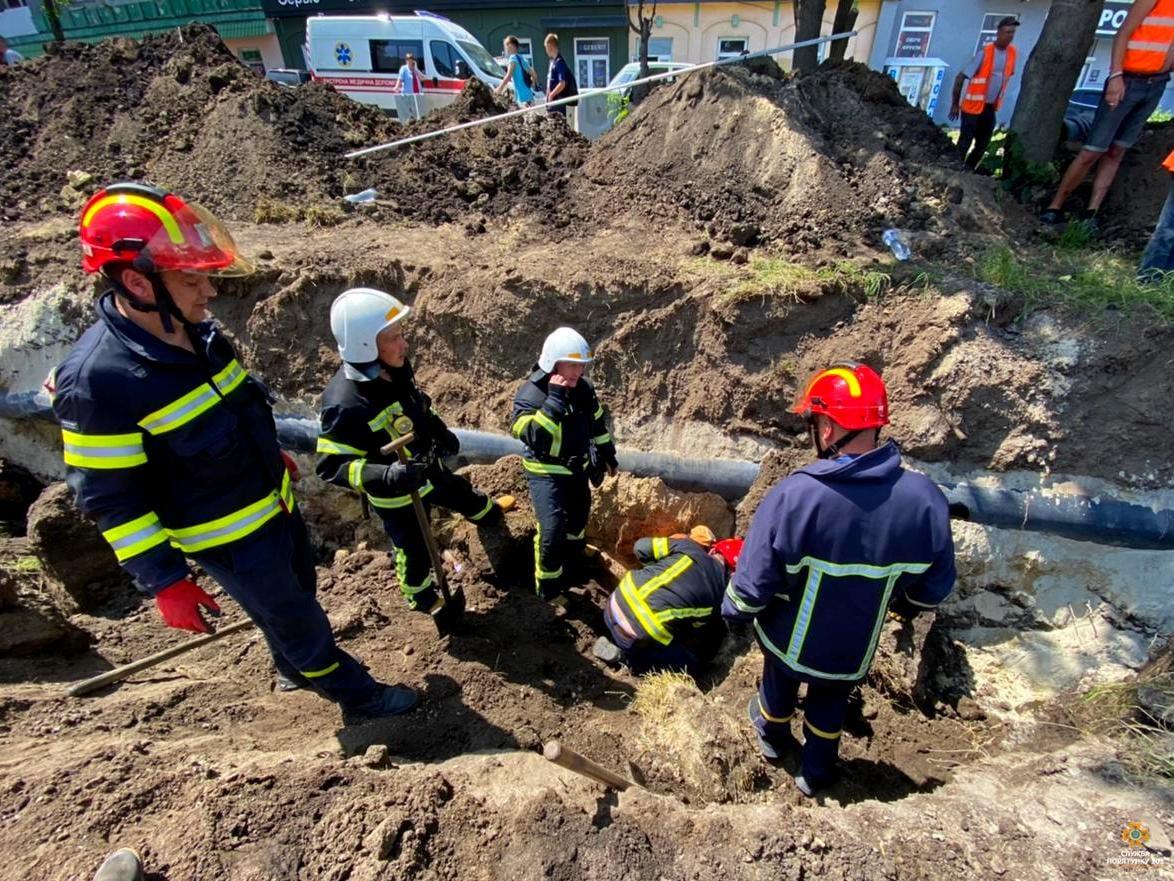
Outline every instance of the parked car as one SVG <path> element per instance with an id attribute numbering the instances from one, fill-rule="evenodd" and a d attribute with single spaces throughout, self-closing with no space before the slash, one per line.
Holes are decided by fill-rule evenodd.
<path id="1" fill-rule="evenodd" d="M 473 35 L 454 22 L 432 13 L 419 12 L 410 16 L 312 16 L 307 19 L 305 53 L 314 80 L 332 84 L 337 90 L 357 101 L 395 110 L 395 96 L 399 93 L 398 74 L 407 53 L 415 55 L 422 80 L 422 92 L 419 97 L 420 110 L 423 114 L 451 103 L 470 78 L 478 78 L 492 89 L 502 81 L 505 71 Z"/>
<path id="2" fill-rule="evenodd" d="M 609 87 L 619 86 L 634 81 L 639 77 L 640 67 L 639 62 L 632 62 L 623 66 L 610 82 Z M 649 67 L 650 75 L 654 75 L 687 68 L 693 66 L 686 63 L 655 61 L 649 61 Z M 625 89 L 617 93 L 626 96 L 630 90 Z M 663 82 L 674 82 L 676 78 L 669 78 Z"/>
<path id="3" fill-rule="evenodd" d="M 310 73 L 304 70 L 283 68 L 268 69 L 265 74 L 265 78 L 280 85 L 288 87 L 295 87 L 310 81 L 311 77 Z"/>

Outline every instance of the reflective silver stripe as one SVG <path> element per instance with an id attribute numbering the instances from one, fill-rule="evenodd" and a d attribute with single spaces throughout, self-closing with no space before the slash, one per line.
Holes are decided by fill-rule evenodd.
<path id="1" fill-rule="evenodd" d="M 1167 51 L 1169 47 L 1165 44 L 1156 42 L 1138 41 L 1130 40 L 1127 44 L 1127 48 L 1142 51 L 1160 53 L 1164 55 Z"/>
<path id="2" fill-rule="evenodd" d="M 282 509 L 275 495 L 269 499 L 267 504 L 256 511 L 242 518 L 213 529 L 193 534 L 186 534 L 181 538 L 172 533 L 174 542 L 183 550 L 196 550 L 215 545 L 217 539 L 225 538 L 243 531 L 247 531 L 249 527 L 267 519 Z"/>
<path id="3" fill-rule="evenodd" d="M 139 530 L 109 542 L 116 554 L 158 534 L 164 532 L 163 526 L 156 520 Z"/>
<path id="4" fill-rule="evenodd" d="M 128 457 L 141 454 L 145 451 L 142 443 L 118 447 L 108 447 L 86 446 L 63 442 L 63 451 L 87 457 Z"/>
<path id="5" fill-rule="evenodd" d="M 1174 18 L 1159 16 L 1147 16 L 1142 23 L 1143 26 L 1170 27 L 1174 29 Z"/>
<path id="6" fill-rule="evenodd" d="M 216 402 L 219 398 L 216 392 L 206 385 L 197 388 L 202 389 L 201 393 L 179 409 L 159 415 L 152 419 L 140 422 L 140 426 L 152 434 L 159 434 L 182 425 Z"/>

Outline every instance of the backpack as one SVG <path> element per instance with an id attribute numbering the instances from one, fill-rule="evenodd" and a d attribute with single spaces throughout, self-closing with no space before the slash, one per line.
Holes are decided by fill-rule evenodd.
<path id="1" fill-rule="evenodd" d="M 537 79 L 535 71 L 531 67 L 527 65 L 526 60 L 519 54 L 515 54 L 514 58 L 516 58 L 522 73 L 524 83 L 532 90 L 537 89 Z"/>

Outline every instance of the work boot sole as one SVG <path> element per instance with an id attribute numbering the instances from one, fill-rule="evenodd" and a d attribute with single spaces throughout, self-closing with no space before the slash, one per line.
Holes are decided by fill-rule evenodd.
<path id="1" fill-rule="evenodd" d="M 130 848 L 121 848 L 106 857 L 94 876 L 92 881 L 143 881 L 141 858 L 136 851 Z"/>

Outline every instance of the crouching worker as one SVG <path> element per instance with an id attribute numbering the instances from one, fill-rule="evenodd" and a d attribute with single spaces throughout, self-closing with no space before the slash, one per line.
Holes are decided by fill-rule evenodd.
<path id="1" fill-rule="evenodd" d="M 363 494 L 379 516 L 392 543 L 400 589 L 411 609 L 435 614 L 444 603 L 436 589 L 427 547 L 412 505 L 411 492 L 418 492 L 428 510 L 433 505 L 454 510 L 481 526 L 501 521 L 502 508 L 446 467 L 441 458 L 459 453 L 459 441 L 432 407 L 431 400 L 415 383 L 402 324 L 412 309 L 384 291 L 358 287 L 342 293 L 331 306 L 330 323 L 343 363 L 323 394 L 316 470 L 321 479 Z M 402 463 L 395 451 L 385 456 L 380 449 L 409 432 L 416 438 L 403 449 L 408 459 Z"/>
<path id="2" fill-rule="evenodd" d="M 571 576 L 566 567 L 581 562 L 586 545 L 586 531 L 591 505 L 590 483 L 598 487 L 605 473 L 615 474 L 617 466 L 615 447 L 607 426 L 607 412 L 584 375 L 594 356 L 585 339 L 577 331 L 563 326 L 546 337 L 537 365 L 518 391 L 513 404 L 512 434 L 525 445 L 523 463 L 537 520 L 535 543 L 535 589 L 540 598 L 550 600 L 559 597 Z"/>
<path id="3" fill-rule="evenodd" d="M 867 676 L 887 611 L 909 616 L 938 605 L 950 593 L 956 576 L 947 501 L 935 484 L 926 477 L 903 468 L 899 449 L 892 441 L 878 446 L 879 429 L 889 422 L 887 393 L 881 377 L 866 365 L 852 362 L 821 370 L 802 388 L 792 411 L 804 415 L 818 459 L 785 478 L 769 492 L 754 515 L 737 569 L 724 598 L 722 613 L 731 620 L 752 621 L 764 658 L 760 690 L 750 699 L 749 714 L 765 758 L 779 759 L 799 746 L 791 731 L 800 683 L 806 683 L 801 768 L 794 781 L 807 797 L 831 783 L 851 690 Z"/>
<path id="4" fill-rule="evenodd" d="M 197 205 L 148 185 L 121 182 L 96 193 L 83 208 L 80 227 L 84 271 L 103 274 L 108 286 L 97 302 L 97 318 L 50 380 L 54 410 L 62 426 L 67 479 L 84 513 L 96 520 L 122 566 L 155 601 L 167 626 L 199 632 L 209 631 L 202 613 L 219 614 L 215 600 L 193 581 L 186 557 L 195 561 L 238 602 L 265 637 L 276 668 L 279 691 L 310 687 L 340 705 L 349 720 L 397 715 L 417 702 L 412 690 L 378 684 L 356 660 L 336 646 L 327 617 L 315 597 L 316 577 L 313 555 L 291 486 L 292 461 L 280 451 L 268 390 L 238 362 L 234 350 L 206 309 L 217 295 L 214 277 L 244 275 L 252 270 L 219 220 Z"/>
<path id="5" fill-rule="evenodd" d="M 633 549 L 642 567 L 625 575 L 604 608 L 604 619 L 613 641 L 601 636 L 593 649 L 596 656 L 610 663 L 621 660 L 636 674 L 665 670 L 683 671 L 696 678 L 717 653 L 727 630 L 721 615 L 721 603 L 729 575 L 735 570 L 743 540 L 735 538 L 717 541 L 708 526 L 696 526 L 688 535 L 640 539 Z"/>

